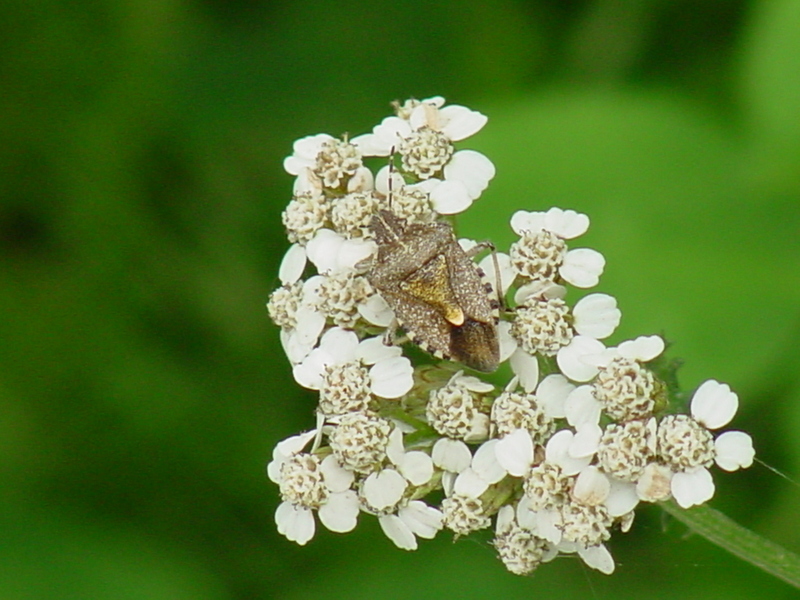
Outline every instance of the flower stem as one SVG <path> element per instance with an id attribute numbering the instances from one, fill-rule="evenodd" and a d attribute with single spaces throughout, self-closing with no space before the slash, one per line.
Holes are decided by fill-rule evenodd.
<path id="1" fill-rule="evenodd" d="M 671 501 L 660 504 L 662 508 L 669 514 L 686 525 L 693 531 L 733 554 L 797 588 L 800 588 L 800 556 L 799 556 L 743 527 L 720 512 L 706 506 L 699 506 L 686 510 Z"/>

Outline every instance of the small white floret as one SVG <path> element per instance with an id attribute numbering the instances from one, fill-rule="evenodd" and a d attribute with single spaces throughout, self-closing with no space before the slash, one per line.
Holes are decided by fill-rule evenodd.
<path id="1" fill-rule="evenodd" d="M 602 254 L 593 249 L 585 248 L 579 248 L 568 251 L 559 270 L 559 274 L 569 283 L 579 288 L 583 289 L 593 287 L 599 282 L 599 278 L 604 269 L 605 263 L 605 259 Z"/>
<path id="2" fill-rule="evenodd" d="M 305 248 L 299 244 L 295 243 L 290 246 L 283 258 L 279 270 L 279 279 L 283 285 L 294 283 L 300 279 L 306 266 L 307 260 Z"/>
<path id="3" fill-rule="evenodd" d="M 519 429 L 502 438 L 495 446 L 496 457 L 501 466 L 510 474 L 516 477 L 522 477 L 529 471 L 533 461 L 533 441 L 529 432 L 525 429 Z"/>
<path id="4" fill-rule="evenodd" d="M 434 464 L 442 470 L 455 473 L 459 473 L 471 465 L 472 455 L 467 444 L 462 441 L 443 437 L 438 440 L 434 445 L 432 451 L 432 457 Z"/>
<path id="5" fill-rule="evenodd" d="M 740 468 L 749 468 L 752 464 L 754 459 L 755 453 L 751 436 L 745 432 L 737 431 L 728 431 L 715 438 L 715 462 L 721 468 L 727 471 L 734 471 Z"/>
<path id="6" fill-rule="evenodd" d="M 579 334 L 599 339 L 603 339 L 611 335 L 619 324 L 621 317 L 621 312 L 617 307 L 616 299 L 609 295 L 596 293 L 590 294 L 578 301 L 572 311 L 574 319 L 573 327 Z"/>
<path id="7" fill-rule="evenodd" d="M 738 397 L 727 384 L 720 383 L 714 380 L 707 380 L 696 390 L 691 401 L 691 414 L 696 420 L 709 429 L 717 429 L 728 424 L 735 414 L 738 408 Z"/>
<path id="8" fill-rule="evenodd" d="M 582 382 L 587 382 L 597 375 L 598 367 L 590 362 L 590 358 L 600 354 L 605 350 L 605 346 L 597 339 L 577 334 L 568 345 L 560 349 L 557 355 L 557 362 L 561 372 L 573 381 Z"/>
<path id="9" fill-rule="evenodd" d="M 700 467 L 692 471 L 675 473 L 672 478 L 671 483 L 671 491 L 673 496 L 679 505 L 683 508 L 689 508 L 692 506 L 702 504 L 712 498 L 715 490 L 715 486 L 713 480 L 709 471 L 705 467 Z"/>

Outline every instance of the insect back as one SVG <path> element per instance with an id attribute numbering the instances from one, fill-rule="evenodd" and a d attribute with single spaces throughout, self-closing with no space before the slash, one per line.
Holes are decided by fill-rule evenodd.
<path id="1" fill-rule="evenodd" d="M 479 371 L 490 372 L 495 371 L 499 363 L 498 318 L 498 302 L 494 299 L 491 285 L 484 282 L 479 268 L 457 242 L 452 227 L 445 222 L 410 223 L 385 208 L 372 217 L 370 227 L 378 246 L 377 254 L 366 277 L 394 311 L 399 324 L 420 348 L 440 358 L 454 360 Z"/>

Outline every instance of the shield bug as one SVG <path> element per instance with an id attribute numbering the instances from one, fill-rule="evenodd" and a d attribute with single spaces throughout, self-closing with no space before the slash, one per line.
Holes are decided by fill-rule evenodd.
<path id="1" fill-rule="evenodd" d="M 451 225 L 445 222 L 409 223 L 389 210 L 383 209 L 372 217 L 369 227 L 377 243 L 377 253 L 366 276 L 394 311 L 397 321 L 411 340 L 424 350 L 440 358 L 456 360 L 476 370 L 491 373 L 499 364 L 499 345 L 497 329 L 499 305 L 490 283 L 484 281 L 482 272 L 457 242 Z"/>

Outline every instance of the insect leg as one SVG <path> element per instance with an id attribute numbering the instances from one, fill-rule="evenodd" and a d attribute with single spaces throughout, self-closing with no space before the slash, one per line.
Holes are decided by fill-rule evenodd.
<path id="1" fill-rule="evenodd" d="M 399 346 L 410 340 L 406 335 L 400 336 L 397 335 L 397 331 L 400 325 L 398 320 L 395 317 L 387 327 L 383 335 L 383 344 L 387 346 Z"/>
<path id="2" fill-rule="evenodd" d="M 501 312 L 505 312 L 507 308 L 502 291 L 502 284 L 499 263 L 496 251 L 494 244 L 488 241 L 479 242 L 465 253 L 469 258 L 472 258 L 484 250 L 488 249 L 491 253 L 493 263 L 495 279 L 494 288 L 496 298 Z"/>

